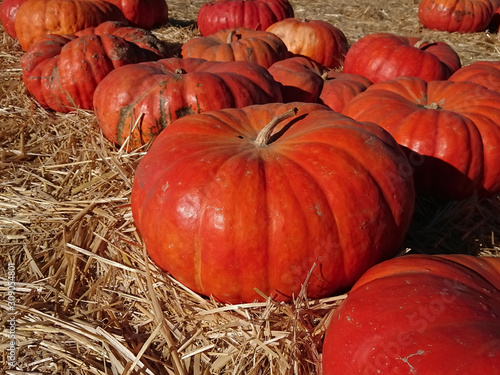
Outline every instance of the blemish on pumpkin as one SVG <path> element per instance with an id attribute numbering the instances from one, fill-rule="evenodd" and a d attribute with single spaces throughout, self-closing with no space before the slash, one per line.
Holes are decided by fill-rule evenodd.
<path id="1" fill-rule="evenodd" d="M 415 374 L 416 372 L 415 368 L 409 363 L 409 359 L 414 356 L 418 355 L 422 355 L 426 352 L 422 350 L 418 350 L 416 353 L 412 354 L 409 355 L 403 358 L 403 357 L 398 358 L 400 359 L 407 364 L 410 368 L 410 373 Z"/>
<path id="2" fill-rule="evenodd" d="M 193 111 L 191 106 L 186 106 L 188 107 L 182 107 L 175 111 L 177 118 L 180 118 L 188 115 L 195 114 L 195 111 Z"/>
<path id="3" fill-rule="evenodd" d="M 319 206 L 317 203 L 312 209 L 316 210 L 316 212 L 318 216 L 322 216 L 322 212 L 320 211 Z"/>

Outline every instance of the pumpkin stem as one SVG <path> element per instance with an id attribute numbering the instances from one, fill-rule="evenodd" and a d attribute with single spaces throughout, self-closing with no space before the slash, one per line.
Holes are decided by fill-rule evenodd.
<path id="1" fill-rule="evenodd" d="M 417 41 L 413 46 L 413 47 L 421 49 L 419 48 L 423 45 L 421 44 L 428 43 L 423 39 L 421 39 Z"/>
<path id="2" fill-rule="evenodd" d="M 436 42 L 432 42 L 426 39 L 427 38 L 423 38 L 419 40 L 413 45 L 416 48 L 423 50 L 425 50 L 430 47 L 436 45 Z"/>
<path id="3" fill-rule="evenodd" d="M 185 74 L 187 73 L 184 69 L 180 68 L 177 68 L 174 73 L 177 74 Z"/>
<path id="4" fill-rule="evenodd" d="M 422 108 L 429 109 L 437 110 L 441 110 L 442 108 L 439 103 L 432 102 L 432 103 L 426 105 L 422 105 Z"/>
<path id="5" fill-rule="evenodd" d="M 258 147 L 267 147 L 272 136 L 273 131 L 276 126 L 283 121 L 287 119 L 296 115 L 298 111 L 297 106 L 288 110 L 280 115 L 273 118 L 258 134 L 256 138 L 252 143 Z"/>
<path id="6" fill-rule="evenodd" d="M 227 39 L 227 43 L 230 44 L 232 43 L 233 36 L 237 33 L 236 32 L 235 30 L 231 30 L 228 35 Z"/>
<path id="7" fill-rule="evenodd" d="M 328 71 L 326 71 L 322 73 L 321 77 L 323 81 L 326 81 L 328 78 Z"/>

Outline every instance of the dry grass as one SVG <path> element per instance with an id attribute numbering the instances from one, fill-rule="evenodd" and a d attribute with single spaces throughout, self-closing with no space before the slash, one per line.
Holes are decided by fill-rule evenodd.
<path id="1" fill-rule="evenodd" d="M 118 150 L 103 138 L 96 126 L 92 112 L 84 111 L 64 115 L 41 109 L 28 95 L 21 80 L 19 60 L 22 55 L 19 45 L 0 30 L 0 258 L 0 291 L 7 296 L 7 262 L 16 263 L 16 307 L 17 371 L 7 369 L 8 331 L 1 332 L 0 348 L 4 358 L 2 368 L 7 374 L 238 374 L 305 374 L 320 373 L 321 340 L 330 314 L 344 296 L 336 296 L 322 300 L 310 300 L 302 293 L 293 303 L 252 303 L 244 305 L 225 305 L 198 296 L 158 269 L 148 260 L 130 213 L 129 200 L 134 171 L 142 155 Z M 351 43 L 369 32 L 385 31 L 408 35 L 419 35 L 450 43 L 460 55 L 464 64 L 483 59 L 498 59 L 500 45 L 496 35 L 481 33 L 466 35 L 440 33 L 421 29 L 416 18 L 417 1 L 363 2 L 293 1 L 297 16 L 330 21 L 344 31 Z M 499 256 L 500 198 L 444 203 L 423 199 L 419 201 L 416 219 L 405 245 L 415 252 L 461 252 Z M 180 43 L 198 33 L 192 25 L 201 2 L 170 1 L 172 25 L 155 30 L 156 35 Z M 1 319 L 5 326 L 8 311 L 7 300 L 3 298 L 0 302 Z"/>

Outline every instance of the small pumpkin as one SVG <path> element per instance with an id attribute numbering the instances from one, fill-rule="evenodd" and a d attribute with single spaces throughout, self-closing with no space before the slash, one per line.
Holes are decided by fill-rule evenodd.
<path id="1" fill-rule="evenodd" d="M 372 33 L 361 38 L 352 45 L 346 55 L 342 72 L 363 75 L 374 83 L 389 80 L 401 76 L 413 76 L 421 78 L 427 81 L 448 79 L 461 65 L 460 58 L 451 46 L 442 42 L 436 42 L 430 43 L 414 37 L 404 37 L 389 33 Z"/>
<path id="2" fill-rule="evenodd" d="M 94 96 L 94 109 L 98 123 L 107 139 L 121 146 L 126 142 L 126 146 L 130 148 L 140 147 L 154 139 L 161 131 L 179 117 L 211 110 L 232 107 L 241 107 L 278 101 L 282 100 L 279 84 L 275 81 L 266 69 L 256 64 L 248 62 L 221 62 L 190 58 L 169 58 L 153 62 L 129 65 L 116 69 L 103 79 L 96 89 Z"/>
<path id="3" fill-rule="evenodd" d="M 451 81 L 466 81 L 479 84 L 489 89 L 500 93 L 500 61 L 477 61 L 469 65 L 461 68 L 454 73 L 449 79 Z"/>
<path id="4" fill-rule="evenodd" d="M 353 97 L 362 92 L 371 85 L 371 81 L 360 75 L 344 73 L 323 66 L 308 58 L 300 56 L 295 56 L 277 62 L 267 69 L 276 81 L 280 83 L 284 102 L 302 101 L 303 102 L 318 102 L 325 105 L 340 113 L 344 107 Z"/>
<path id="5" fill-rule="evenodd" d="M 305 57 L 297 56 L 278 61 L 269 67 L 268 70 L 276 81 L 281 84 L 282 96 L 285 103 L 296 101 L 309 102 L 317 102 L 323 87 L 324 80 L 322 76 L 328 69 L 310 59 Z"/>
<path id="6" fill-rule="evenodd" d="M 274 34 L 264 31 L 257 31 L 241 27 L 239 28 L 222 30 L 205 37 L 194 37 L 185 42 L 182 46 L 181 53 L 183 58 L 199 58 L 211 61 L 246 61 L 256 63 L 267 68 L 277 61 L 284 59 L 289 55 L 286 47 L 282 40 Z"/>
<path id="7" fill-rule="evenodd" d="M 128 20 L 135 26 L 139 28 L 145 28 L 147 29 L 159 26 L 167 22 L 168 18 L 168 6 L 165 0 L 107 0 L 120 8 L 127 20 Z"/>
<path id="8" fill-rule="evenodd" d="M 115 5 L 109 2 L 102 0 L 27 0 L 19 7 L 15 21 L 15 30 L 22 49 L 26 51 L 35 43 L 44 37 L 49 34 L 68 35 L 73 35 L 78 31 L 82 30 L 88 27 L 96 26 L 106 21 L 117 21 L 126 23 L 127 21 L 121 10 Z"/>
<path id="9" fill-rule="evenodd" d="M 19 6 L 27 0 L 3 0 L 0 4 L 0 21 L 5 31 L 9 36 L 13 38 L 17 38 L 15 30 L 15 20 Z"/>
<path id="10" fill-rule="evenodd" d="M 463 255 L 406 255 L 383 262 L 371 268 L 360 278 L 349 292 L 347 297 L 332 315 L 323 343 L 322 366 L 324 375 L 381 374 L 401 375 L 418 374 L 446 375 L 453 374 L 500 374 L 500 258 Z"/>
<path id="11" fill-rule="evenodd" d="M 373 121 L 391 133 L 406 152 L 415 171 L 415 181 L 421 193 L 448 200 L 469 198 L 472 194 L 489 195 L 500 193 L 500 94 L 470 82 L 434 81 L 426 82 L 418 77 L 400 77 L 393 80 L 372 84 L 367 90 L 353 98 L 341 112 L 359 121 Z"/>
<path id="12" fill-rule="evenodd" d="M 206 36 L 213 34 L 221 30 L 228 29 L 232 29 L 242 27 L 251 29 L 264 31 L 272 24 L 283 19 L 294 16 L 293 8 L 288 0 L 212 0 L 202 5 L 198 11 L 197 20 L 197 25 L 201 35 Z"/>
<path id="13" fill-rule="evenodd" d="M 367 89 L 373 83 L 362 75 L 345 73 L 334 70 L 329 70 L 324 77 L 324 80 L 321 93 L 320 92 L 319 102 L 338 112 L 342 112 L 343 108 L 356 96 Z"/>
<path id="14" fill-rule="evenodd" d="M 33 45 L 21 59 L 21 65 L 25 86 L 42 107 L 61 112 L 69 112 L 77 108 L 89 110 L 93 108 L 93 96 L 98 83 L 115 68 L 128 64 L 160 59 L 168 56 L 169 51 L 161 41 L 148 31 L 128 26 L 124 24 L 108 21 L 98 26 L 82 30 L 74 36 L 62 36 L 54 34 L 47 36 Z"/>
<path id="15" fill-rule="evenodd" d="M 418 9 L 418 17 L 423 26 L 430 29 L 450 32 L 471 33 L 484 31 L 490 22 L 496 9 L 494 6 L 495 1 L 489 0 L 421 0 Z"/>
<path id="16" fill-rule="evenodd" d="M 330 23 L 325 21 L 294 18 L 288 18 L 277 22 L 268 27 L 266 31 L 273 33 L 282 39 L 290 53 L 297 55 L 308 57 L 322 65 L 332 69 L 338 68 L 342 66 L 345 56 L 349 48 L 349 44 L 345 35 L 341 30 Z"/>
<path id="17" fill-rule="evenodd" d="M 218 110 L 183 117 L 173 122 L 157 137 L 137 168 L 132 189 L 131 204 L 133 217 L 151 258 L 183 284 L 197 292 L 230 303 L 250 302 L 261 298 L 254 288 L 277 300 L 288 300 L 298 295 L 308 275 L 307 295 L 312 298 L 328 296 L 353 284 L 369 267 L 399 252 L 413 213 L 414 201 L 412 177 L 403 173 L 409 163 L 393 138 L 380 127 L 372 123 L 360 123 L 318 104 L 296 102 L 287 104 L 276 103 Z"/>

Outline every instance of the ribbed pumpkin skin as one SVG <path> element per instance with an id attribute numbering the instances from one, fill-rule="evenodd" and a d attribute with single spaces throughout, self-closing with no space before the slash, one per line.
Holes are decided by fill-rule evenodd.
<path id="1" fill-rule="evenodd" d="M 489 0 L 422 0 L 419 5 L 418 14 L 419 19 L 423 26 L 430 29 L 452 32 L 471 33 L 484 31 L 490 22 L 496 8 L 494 8 L 493 1 Z"/>
<path id="2" fill-rule="evenodd" d="M 280 86 L 264 68 L 256 64 L 245 62 L 219 62 L 188 58 L 171 58 L 153 62 L 126 66 L 112 72 L 97 87 L 94 97 L 94 108 L 98 122 L 106 138 L 120 146 L 128 138 L 128 146 L 132 148 L 140 147 L 153 139 L 168 125 L 178 118 L 187 115 L 217 109 L 232 107 L 238 108 L 253 104 L 273 103 L 282 101 Z M 138 126 L 134 126 L 139 118 Z"/>
<path id="3" fill-rule="evenodd" d="M 352 45 L 346 55 L 342 72 L 363 75 L 374 83 L 393 79 L 400 76 L 413 76 L 421 78 L 427 81 L 448 79 L 452 73 L 461 67 L 460 59 L 456 52 L 448 44 L 441 42 L 430 43 L 422 42 L 417 38 L 400 36 L 389 33 L 375 33 L 364 36 Z"/>
<path id="4" fill-rule="evenodd" d="M 366 272 L 354 286 L 332 317 L 323 344 L 323 375 L 384 374 L 398 375 L 419 374 L 447 375 L 452 374 L 479 375 L 483 374 L 500 375 L 500 258 L 459 255 L 432 256 L 428 255 L 407 255 L 382 262 Z"/>
<path id="5" fill-rule="evenodd" d="M 344 108 L 343 113 L 359 121 L 369 120 L 378 124 L 391 133 L 398 142 L 406 150 L 411 163 L 415 170 L 415 180 L 420 192 L 446 199 L 460 199 L 469 197 L 475 191 L 483 195 L 490 195 L 500 192 L 500 95 L 479 85 L 468 82 L 432 81 L 428 83 L 415 77 L 401 77 L 394 80 L 375 84 L 357 96 Z"/>
<path id="6" fill-rule="evenodd" d="M 283 19 L 294 16 L 293 8 L 288 0 L 216 0 L 205 3 L 201 6 L 197 16 L 197 25 L 201 35 L 206 36 L 213 34 L 220 30 L 243 27 L 255 30 L 260 30 L 264 31 L 272 24 Z"/>
<path id="7" fill-rule="evenodd" d="M 151 258 L 180 281 L 197 292 L 231 303 L 246 302 L 261 299 L 254 288 L 279 300 L 289 300 L 293 294 L 297 296 L 308 274 L 312 270 L 307 289 L 309 297 L 314 298 L 330 295 L 351 285 L 368 267 L 397 253 L 412 216 L 414 196 L 411 178 L 404 173 L 407 161 L 394 140 L 381 128 L 371 123 L 358 123 L 321 105 L 297 102 L 286 104 L 276 103 L 215 111 L 185 117 L 174 122 L 160 134 L 137 168 L 131 198 L 133 216 Z M 282 122 L 274 131 L 273 142 L 262 148 L 252 143 L 260 130 L 274 118 L 293 107 L 299 108 L 296 117 Z"/>
<path id="8" fill-rule="evenodd" d="M 130 22 L 137 27 L 146 29 L 158 26 L 168 21 L 168 6 L 165 0 L 107 0 L 120 8 L 124 15 Z"/>
<path id="9" fill-rule="evenodd" d="M 342 31 L 330 23 L 320 20 L 312 20 L 293 18 L 288 18 L 270 25 L 266 31 L 274 33 L 283 40 L 289 51 L 293 54 L 308 57 L 320 64 L 332 69 L 339 68 L 342 64 L 349 48 L 349 44 L 346 37 Z"/>
<path id="10" fill-rule="evenodd" d="M 9 36 L 13 38 L 17 38 L 15 30 L 15 20 L 19 6 L 27 0 L 3 0 L 0 4 L 0 21 L 6 32 Z"/>
<path id="11" fill-rule="evenodd" d="M 307 57 L 293 57 L 278 61 L 268 68 L 269 71 L 275 80 L 281 84 L 282 95 L 284 103 L 298 101 L 314 103 L 318 101 L 324 82 L 322 76 L 328 69 L 320 65 Z"/>
<path id="12" fill-rule="evenodd" d="M 461 81 L 467 81 L 482 85 L 489 89 L 500 93 L 500 61 L 477 61 L 456 71 L 448 80 L 457 82 Z"/>
<path id="13" fill-rule="evenodd" d="M 123 65 L 161 59 L 167 53 L 162 43 L 150 33 L 144 30 L 125 26 L 114 22 L 105 22 L 98 27 L 86 29 L 74 36 L 62 36 L 54 34 L 47 36 L 31 47 L 21 59 L 21 65 L 23 73 L 23 80 L 28 90 L 35 98 L 41 106 L 60 112 L 69 112 L 77 108 L 89 110 L 93 108 L 93 96 L 98 83 L 114 69 Z"/>
<path id="14" fill-rule="evenodd" d="M 370 80 L 363 76 L 355 74 L 344 73 L 333 70 L 329 70 L 323 84 L 322 90 L 320 94 L 319 101 L 322 104 L 326 105 L 335 111 L 342 112 L 343 108 L 356 96 L 367 89 L 372 84 Z"/>
<path id="15" fill-rule="evenodd" d="M 255 63 L 267 68 L 277 61 L 284 59 L 289 56 L 286 46 L 280 38 L 273 34 L 265 31 L 257 31 L 246 28 L 235 28 L 222 30 L 208 36 L 191 38 L 182 45 L 181 53 L 183 58 L 198 58 L 213 61 L 245 61 Z"/>
<path id="16" fill-rule="evenodd" d="M 88 27 L 96 26 L 106 21 L 114 21 L 127 22 L 127 21 L 120 9 L 115 5 L 103 0 L 28 0 L 20 6 L 16 15 L 15 26 L 17 37 L 23 50 L 26 51 L 36 42 L 51 33 L 61 35 L 74 35 L 75 33 Z"/>

